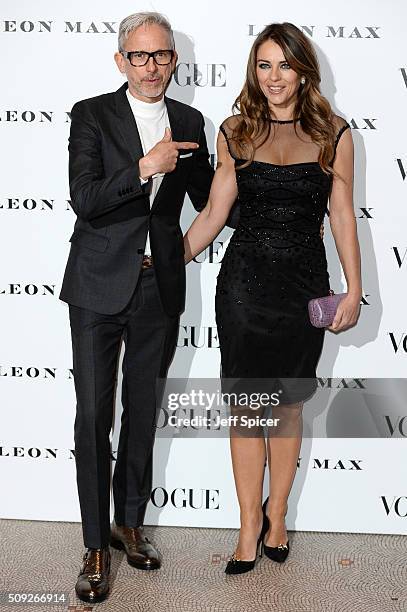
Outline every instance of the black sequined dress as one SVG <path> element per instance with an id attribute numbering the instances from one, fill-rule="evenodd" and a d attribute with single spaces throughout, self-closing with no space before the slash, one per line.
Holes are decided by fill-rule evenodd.
<path id="1" fill-rule="evenodd" d="M 228 143 L 229 151 L 235 161 L 240 220 L 226 250 L 217 280 L 216 299 L 216 319 L 220 343 L 222 377 L 230 379 L 253 379 L 305 378 L 315 382 L 295 399 L 306 399 L 315 388 L 316 366 L 322 350 L 325 330 L 312 327 L 308 315 L 308 301 L 315 297 L 327 295 L 330 287 L 324 243 L 320 236 L 320 227 L 326 211 L 332 180 L 321 168 L 318 162 L 318 148 L 302 133 L 299 124 L 295 130 L 292 123 L 273 125 L 270 139 L 256 152 L 255 161 L 243 168 L 244 159 L 238 159 L 233 142 L 233 117 L 222 124 L 221 129 Z M 277 164 L 266 160 L 281 155 L 281 151 L 296 162 Z M 335 146 L 344 130 L 349 126 L 343 121 Z"/>

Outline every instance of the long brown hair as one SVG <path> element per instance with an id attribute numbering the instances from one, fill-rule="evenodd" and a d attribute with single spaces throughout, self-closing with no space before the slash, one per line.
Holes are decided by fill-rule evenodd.
<path id="1" fill-rule="evenodd" d="M 298 74 L 305 77 L 305 84 L 301 84 L 297 96 L 294 112 L 294 120 L 300 119 L 302 129 L 320 148 L 318 161 L 322 169 L 329 174 L 333 174 L 332 161 L 334 154 L 335 128 L 333 121 L 333 112 L 327 99 L 321 95 L 319 85 L 321 80 L 318 59 L 311 43 L 301 30 L 289 22 L 269 24 L 257 37 L 249 54 L 247 67 L 246 80 L 242 89 L 233 106 L 242 115 L 233 132 L 233 138 L 240 154 L 244 150 L 250 154 L 249 164 L 253 161 L 256 148 L 254 141 L 265 134 L 262 144 L 266 141 L 270 132 L 270 110 L 267 99 L 260 88 L 256 73 L 257 52 L 261 44 L 269 40 L 273 40 L 280 46 L 287 61 L 291 68 Z"/>

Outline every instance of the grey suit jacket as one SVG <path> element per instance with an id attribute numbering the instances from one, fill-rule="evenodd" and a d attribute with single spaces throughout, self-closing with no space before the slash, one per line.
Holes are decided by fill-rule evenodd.
<path id="1" fill-rule="evenodd" d="M 185 299 L 185 272 L 183 238 L 179 223 L 180 214 L 186 192 L 198 212 L 205 206 L 213 177 L 204 130 L 204 119 L 199 111 L 172 99 L 165 97 L 173 140 L 198 142 L 200 147 L 189 156 L 179 158 L 175 171 L 165 174 L 150 211 L 149 196 L 149 184 L 141 185 L 137 163 L 143 153 L 137 126 L 126 95 L 127 82 L 117 91 L 78 102 L 72 107 L 69 146 L 69 176 L 72 208 L 78 217 L 70 240 L 71 246 L 60 295 L 62 301 L 104 314 L 113 314 L 121 311 L 128 303 L 137 284 L 148 230 L 161 301 L 167 314 L 174 317 L 183 310 Z M 191 151 L 180 151 L 180 155 Z"/>

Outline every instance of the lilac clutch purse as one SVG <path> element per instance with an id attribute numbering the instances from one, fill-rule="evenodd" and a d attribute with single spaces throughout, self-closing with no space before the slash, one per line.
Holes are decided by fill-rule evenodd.
<path id="1" fill-rule="evenodd" d="M 330 295 L 312 299 L 308 303 L 308 309 L 310 321 L 312 325 L 318 328 L 326 327 L 331 325 L 333 321 L 339 304 L 347 295 L 347 293 L 336 294 L 330 289 Z"/>

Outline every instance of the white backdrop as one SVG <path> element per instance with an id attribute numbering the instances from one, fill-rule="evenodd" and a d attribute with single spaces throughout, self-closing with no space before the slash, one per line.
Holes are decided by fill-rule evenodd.
<path id="1" fill-rule="evenodd" d="M 80 520 L 72 453 L 75 400 L 67 306 L 58 299 L 74 218 L 70 205 L 67 174 L 69 113 L 74 101 L 117 89 L 123 81 L 113 61 L 119 20 L 137 10 L 156 10 L 167 14 L 174 28 L 180 66 L 167 94 L 200 109 L 205 114 L 208 143 L 212 154 L 218 126 L 231 112 L 231 106 L 242 85 L 248 52 L 256 33 L 271 21 L 291 21 L 303 29 L 315 44 L 322 68 L 322 89 L 337 112 L 351 123 L 355 147 L 355 208 L 362 251 L 364 296 L 359 326 L 338 336 L 328 333 L 318 371 L 322 377 L 405 377 L 407 350 L 407 330 L 405 319 L 407 252 L 406 219 L 407 129 L 405 119 L 407 95 L 407 64 L 404 31 L 407 18 L 407 5 L 401 0 L 364 0 L 333 3 L 293 0 L 278 7 L 263 0 L 244 4 L 229 0 L 193 4 L 184 0 L 138 4 L 123 0 L 119 6 L 105 0 L 59 4 L 48 0 L 2 0 L 0 10 L 1 94 L 0 109 L 1 159 L 0 210 L 0 390 L 1 408 L 0 467 L 2 492 L 0 514 L 2 518 Z M 405 533 L 407 520 L 406 447 L 402 418 L 407 412 L 402 400 L 391 413 L 399 429 L 386 439 L 304 439 L 298 471 L 289 503 L 288 528 L 301 530 Z M 145 517 L 148 524 L 238 527 L 238 514 L 227 439 L 156 440 L 153 501 Z M 214 311 L 214 289 L 223 250 L 231 232 L 225 229 L 209 251 L 187 267 L 187 306 L 181 321 L 179 345 L 170 373 L 170 377 L 217 377 L 220 368 Z M 327 222 L 326 240 L 332 288 L 339 293 L 345 287 Z M 181 220 L 185 230 L 195 215 L 187 201 Z M 111 447 L 116 450 L 118 431 L 116 426 Z M 116 423 L 121 419 L 118 405 Z"/>

